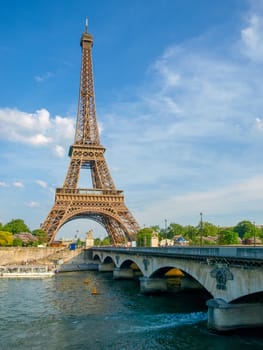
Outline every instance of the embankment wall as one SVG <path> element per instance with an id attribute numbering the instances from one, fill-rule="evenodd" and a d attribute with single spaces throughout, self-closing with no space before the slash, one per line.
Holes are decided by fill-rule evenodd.
<path id="1" fill-rule="evenodd" d="M 46 258 L 53 255 L 58 252 L 62 248 L 52 247 L 40 247 L 42 248 L 34 247 L 0 247 L 0 265 L 8 265 L 28 263 L 28 264 L 33 263 L 37 260 Z"/>

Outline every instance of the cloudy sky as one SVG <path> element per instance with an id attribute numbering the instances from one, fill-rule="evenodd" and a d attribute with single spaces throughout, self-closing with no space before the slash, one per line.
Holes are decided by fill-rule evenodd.
<path id="1" fill-rule="evenodd" d="M 220 226 L 234 225 L 245 218 L 263 225 L 263 3 L 259 0 L 162 0 L 99 0 L 60 1 L 56 0 L 23 1 L 15 0 L 11 2 L 1 1 L 0 24 L 0 222 L 5 223 L 14 218 L 23 218 L 31 229 L 38 228 L 53 205 L 55 188 L 62 186 L 69 165 L 68 150 L 73 141 L 77 111 L 81 54 L 79 41 L 85 26 L 85 16 L 89 17 L 89 32 L 94 36 L 93 57 L 97 116 L 101 132 L 101 144 L 106 147 L 106 159 L 117 188 L 124 190 L 125 201 L 141 226 L 156 225 L 164 226 L 164 221 L 197 225 L 202 211 L 204 220 Z M 73 221 L 61 230 L 60 235 L 88 229 L 94 225 L 89 221 L 81 222 Z"/>

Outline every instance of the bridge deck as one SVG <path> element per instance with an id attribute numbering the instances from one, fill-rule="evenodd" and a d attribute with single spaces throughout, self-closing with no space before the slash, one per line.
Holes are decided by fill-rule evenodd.
<path id="1" fill-rule="evenodd" d="M 92 250 L 102 251 L 110 253 L 121 253 L 129 255 L 139 254 L 138 255 L 171 257 L 178 258 L 198 260 L 206 260 L 206 262 L 211 261 L 212 264 L 213 261 L 220 262 L 235 262 L 245 264 L 259 264 L 261 267 L 263 264 L 263 247 L 233 247 L 218 246 L 214 247 L 174 247 L 152 248 L 137 248 L 115 247 L 93 247 Z"/>

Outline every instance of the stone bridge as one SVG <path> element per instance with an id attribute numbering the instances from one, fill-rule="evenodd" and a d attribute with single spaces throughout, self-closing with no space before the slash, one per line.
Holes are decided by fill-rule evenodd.
<path id="1" fill-rule="evenodd" d="M 93 260 L 99 262 L 99 271 L 112 271 L 115 279 L 139 277 L 141 293 L 163 292 L 187 289 L 204 289 L 211 295 L 211 299 L 207 301 L 208 311 L 208 327 L 216 331 L 226 331 L 238 328 L 263 327 L 263 247 L 178 247 L 156 248 L 124 248 L 102 247 L 93 247 L 91 251 Z"/>

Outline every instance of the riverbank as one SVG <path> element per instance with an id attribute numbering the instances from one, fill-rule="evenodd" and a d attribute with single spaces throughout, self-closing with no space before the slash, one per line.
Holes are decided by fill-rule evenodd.
<path id="1" fill-rule="evenodd" d="M 55 269 L 60 272 L 79 271 L 94 270 L 98 269 L 97 265 L 91 260 L 88 251 L 81 248 L 73 250 L 63 247 L 0 247 L 0 266 L 29 266 L 47 265 L 53 269 Z"/>
<path id="2" fill-rule="evenodd" d="M 44 278 L 51 277 L 55 275 L 55 270 L 50 267 L 51 266 L 43 265 L 32 265 L 34 266 L 26 265 L 12 265 L 14 266 L 9 265 L 7 266 L 0 266 L 0 278 Z"/>
<path id="3" fill-rule="evenodd" d="M 31 265 L 35 264 L 40 260 L 46 259 L 46 263 L 49 264 L 54 257 L 55 254 L 59 254 L 65 248 L 51 247 L 0 247 L 0 265 Z"/>

